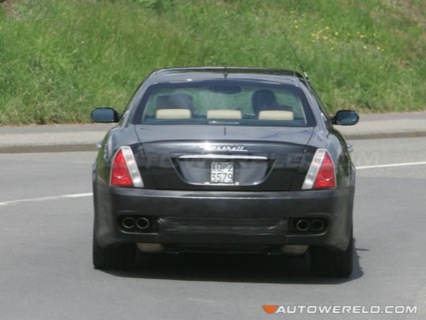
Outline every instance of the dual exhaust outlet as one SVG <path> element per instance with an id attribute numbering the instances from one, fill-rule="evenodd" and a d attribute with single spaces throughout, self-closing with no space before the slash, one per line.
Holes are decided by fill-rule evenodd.
<path id="1" fill-rule="evenodd" d="M 294 220 L 294 227 L 297 232 L 302 233 L 320 233 L 324 231 L 327 227 L 327 220 L 322 218 L 302 218 Z M 126 216 L 121 219 L 121 228 L 127 231 L 151 231 L 154 227 L 151 217 L 138 217 Z"/>
<path id="2" fill-rule="evenodd" d="M 297 232 L 302 233 L 319 233 L 325 231 L 325 230 L 327 226 L 327 222 L 325 219 L 319 218 L 313 218 L 315 219 L 309 218 L 305 218 L 307 219 L 299 219 L 295 220 L 294 225 Z"/>
<path id="3" fill-rule="evenodd" d="M 129 231 L 133 230 L 144 231 L 149 231 L 149 229 L 152 229 L 153 223 L 152 225 L 151 218 L 147 217 L 136 217 L 138 218 L 128 216 L 121 219 L 121 226 L 123 230 Z"/>

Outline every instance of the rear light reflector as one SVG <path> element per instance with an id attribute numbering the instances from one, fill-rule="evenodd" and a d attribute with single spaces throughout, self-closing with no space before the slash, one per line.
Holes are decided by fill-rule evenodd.
<path id="1" fill-rule="evenodd" d="M 130 187 L 137 187 L 142 188 L 144 187 L 142 179 L 136 162 L 131 147 L 125 146 L 119 149 L 114 156 L 113 161 L 111 167 L 110 184 L 111 186 Z"/>
<path id="2" fill-rule="evenodd" d="M 320 189 L 334 189 L 336 186 L 336 182 L 335 167 L 332 159 L 329 153 L 326 149 L 317 149 L 309 168 L 301 190 Z"/>

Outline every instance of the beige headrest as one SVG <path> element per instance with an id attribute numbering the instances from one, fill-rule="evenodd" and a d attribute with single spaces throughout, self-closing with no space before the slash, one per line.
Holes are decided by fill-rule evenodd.
<path id="1" fill-rule="evenodd" d="M 274 110 L 265 110 L 260 112 L 258 118 L 262 120 L 293 120 L 294 118 L 294 114 L 292 111 Z"/>
<path id="2" fill-rule="evenodd" d="M 156 118 L 159 119 L 190 119 L 191 117 L 191 113 L 189 109 L 161 109 L 156 111 Z"/>

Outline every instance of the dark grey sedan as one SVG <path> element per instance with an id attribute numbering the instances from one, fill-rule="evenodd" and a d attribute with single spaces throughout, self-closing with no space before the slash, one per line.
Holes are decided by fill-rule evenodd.
<path id="1" fill-rule="evenodd" d="M 122 268 L 132 263 L 137 253 L 184 253 L 188 252 L 302 255 L 310 254 L 312 272 L 316 275 L 346 277 L 352 273 L 353 241 L 353 203 L 355 187 L 355 170 L 345 140 L 332 125 L 352 125 L 358 122 L 359 116 L 353 111 L 341 110 L 333 116 L 328 116 L 307 78 L 294 71 L 252 68 L 206 67 L 202 68 L 174 68 L 155 71 L 142 83 L 121 115 L 113 108 L 97 108 L 92 113 L 93 121 L 119 123 L 106 134 L 93 169 L 93 181 L 95 216 L 93 246 L 93 260 L 95 268 L 102 269 Z"/>

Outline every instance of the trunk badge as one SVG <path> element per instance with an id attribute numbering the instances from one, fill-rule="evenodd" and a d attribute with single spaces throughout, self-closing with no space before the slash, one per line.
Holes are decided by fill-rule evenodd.
<path id="1" fill-rule="evenodd" d="M 221 151 L 240 152 L 247 152 L 248 150 L 242 145 L 219 145 L 205 144 L 199 147 L 205 151 L 209 151 L 207 152 L 214 151 Z"/>

